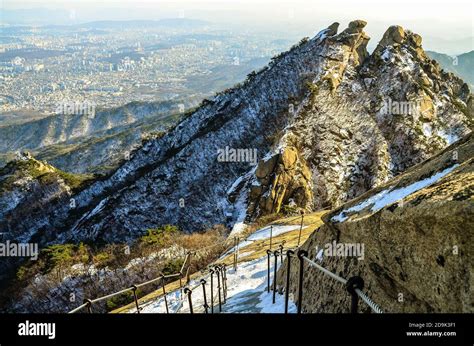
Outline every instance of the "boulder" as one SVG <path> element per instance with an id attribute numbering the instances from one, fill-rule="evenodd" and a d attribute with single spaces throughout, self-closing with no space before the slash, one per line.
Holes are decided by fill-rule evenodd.
<path id="1" fill-rule="evenodd" d="M 421 47 L 422 41 L 422 37 L 419 35 L 414 33 L 410 36 L 410 40 L 416 48 L 417 47 Z"/>
<path id="2" fill-rule="evenodd" d="M 272 172 L 274 171 L 275 167 L 276 164 L 278 160 L 278 156 L 274 156 L 267 160 L 260 160 L 259 162 L 255 173 L 258 178 L 262 178 L 269 177 Z"/>
<path id="3" fill-rule="evenodd" d="M 287 145 L 284 150 L 273 156 L 268 160 L 259 162 L 255 176 L 256 182 L 252 184 L 249 196 L 249 214 L 261 216 L 280 212 L 281 208 L 292 200 L 298 207 L 307 208 L 313 197 L 311 189 L 311 180 L 312 174 L 306 163 L 300 156 L 296 148 Z"/>
<path id="4" fill-rule="evenodd" d="M 384 40 L 388 44 L 398 43 L 399 44 L 403 43 L 405 36 L 405 32 L 403 28 L 401 26 L 395 25 L 396 26 L 391 26 L 385 33 L 382 40 Z"/>
<path id="5" fill-rule="evenodd" d="M 364 30 L 363 29 L 367 24 L 367 22 L 363 20 L 354 20 L 349 23 L 348 27 L 345 31 L 348 33 L 360 33 Z"/>
<path id="6" fill-rule="evenodd" d="M 435 107 L 431 98 L 427 95 L 422 95 L 424 96 L 419 99 L 419 112 L 421 120 L 428 121 L 432 121 L 434 118 L 436 114 L 435 113 Z"/>
<path id="7" fill-rule="evenodd" d="M 392 46 L 400 45 L 400 44 L 404 43 L 406 34 L 404 30 L 401 26 L 395 25 L 389 27 L 384 34 L 375 51 L 378 52 L 382 51 L 385 47 Z"/>
<path id="8" fill-rule="evenodd" d="M 337 22 L 336 22 L 332 24 L 327 28 L 327 36 L 333 36 L 337 34 L 337 31 L 340 24 Z"/>

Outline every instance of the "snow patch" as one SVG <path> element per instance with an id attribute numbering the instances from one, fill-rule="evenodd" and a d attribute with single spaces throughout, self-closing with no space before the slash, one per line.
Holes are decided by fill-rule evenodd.
<path id="1" fill-rule="evenodd" d="M 431 185 L 448 174 L 456 168 L 460 164 L 456 164 L 448 168 L 447 168 L 442 171 L 435 174 L 430 177 L 416 182 L 404 187 L 384 190 L 372 196 L 366 200 L 354 206 L 343 211 L 337 215 L 331 218 L 331 221 L 336 222 L 342 222 L 348 219 L 347 214 L 358 212 L 370 206 L 372 212 L 376 212 L 383 208 L 416 192 Z"/>
<path id="2" fill-rule="evenodd" d="M 446 141 L 448 145 L 450 145 L 460 139 L 459 138 L 459 137 L 453 133 L 441 131 L 440 132 L 439 130 L 437 134 Z"/>
<path id="3" fill-rule="evenodd" d="M 324 39 L 328 37 L 327 34 L 329 33 L 329 29 L 325 29 L 321 31 L 314 37 L 315 42 L 316 41 L 320 41 L 320 42 L 324 40 Z"/>
<path id="4" fill-rule="evenodd" d="M 268 226 L 261 229 L 257 231 L 247 238 L 247 239 L 252 241 L 261 240 L 265 239 L 270 238 L 270 233 L 272 233 L 272 237 L 278 236 L 278 235 L 289 232 L 294 230 L 299 229 L 300 225 L 292 225 L 282 226 L 274 225 L 276 226 Z M 302 228 L 306 228 L 306 226 Z"/>
<path id="5" fill-rule="evenodd" d="M 427 123 L 423 123 L 423 132 L 426 137 L 431 137 L 433 132 L 431 124 Z"/>
<path id="6" fill-rule="evenodd" d="M 389 49 L 387 47 L 382 54 L 381 57 L 385 62 L 394 62 L 394 58 L 391 53 Z"/>
<path id="7" fill-rule="evenodd" d="M 246 226 L 245 221 L 247 214 L 247 192 L 245 192 L 240 195 L 236 203 L 235 204 L 235 209 L 237 212 L 237 218 L 235 223 L 230 234 L 229 233 L 229 237 L 233 237 L 239 234 L 245 230 Z"/>
<path id="8" fill-rule="evenodd" d="M 316 255 L 315 259 L 320 262 L 322 262 L 323 258 L 324 250 L 322 249 L 320 249 Z"/>
<path id="9" fill-rule="evenodd" d="M 267 286 L 267 259 L 265 255 L 264 257 L 251 261 L 239 264 L 237 271 L 230 269 L 227 270 L 227 298 L 226 303 L 222 305 L 222 313 L 284 313 L 284 295 L 277 294 L 275 304 L 272 303 L 273 292 L 268 293 L 266 290 Z M 168 293 L 167 298 L 170 312 L 183 313 L 189 313 L 189 306 L 186 298 L 179 289 L 178 290 Z M 204 313 L 204 298 L 202 285 L 196 287 L 192 293 L 193 312 L 197 313 Z M 142 313 L 165 313 L 166 309 L 164 299 L 165 298 L 161 297 L 143 306 Z M 206 280 L 206 297 L 209 305 L 211 301 L 210 292 L 210 280 Z M 218 312 L 218 293 L 214 291 L 214 313 Z M 297 311 L 296 306 L 291 298 L 289 304 L 289 312 L 294 313 Z M 193 287 L 199 283 L 200 278 L 191 281 L 189 286 Z M 271 264 L 270 272 L 273 273 L 273 260 Z M 135 313 L 132 308 L 129 313 Z"/>
<path id="10" fill-rule="evenodd" d="M 242 176 L 235 180 L 235 181 L 227 191 L 228 196 L 229 195 L 233 193 L 241 182 L 243 181 L 244 176 Z"/>

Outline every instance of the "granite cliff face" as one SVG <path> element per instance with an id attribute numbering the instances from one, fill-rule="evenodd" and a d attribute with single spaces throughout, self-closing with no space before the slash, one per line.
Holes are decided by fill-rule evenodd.
<path id="1" fill-rule="evenodd" d="M 308 210 L 337 206 L 381 184 L 427 158 L 469 132 L 472 124 L 472 97 L 466 84 L 454 75 L 441 71 L 437 63 L 424 55 L 419 36 L 396 26 L 389 28 L 374 53 L 369 55 L 365 47 L 369 39 L 363 30 L 366 23 L 360 20 L 353 22 L 338 35 L 336 23 L 311 38 L 303 40 L 289 51 L 274 58 L 270 65 L 257 73 L 252 73 L 244 84 L 203 102 L 202 106 L 161 137 L 149 140 L 131 154 L 130 158 L 111 174 L 87 186 L 45 200 L 43 204 L 28 205 L 27 193 L 20 193 L 14 206 L 5 212 L 0 224 L 4 239 L 20 240 L 32 237 L 42 245 L 58 242 L 94 241 L 100 243 L 132 240 L 149 228 L 165 224 L 175 224 L 189 232 L 224 223 L 232 226 L 281 209 L 290 204 Z M 217 153 L 225 148 L 257 152 L 256 166 L 235 157 L 223 162 Z"/>
<path id="2" fill-rule="evenodd" d="M 309 258 L 342 277 L 361 276 L 365 282 L 364 291 L 386 312 L 474 312 L 474 302 L 472 294 L 474 259 L 473 235 L 474 223 L 474 137 L 470 134 L 430 159 L 411 168 L 401 175 L 330 212 L 324 216 L 325 224 L 314 232 L 302 247 L 309 252 Z M 344 286 L 316 269 L 306 266 L 304 284 L 303 310 L 307 312 L 349 312 L 350 297 Z M 334 242 L 341 244 L 358 244 L 364 251 L 356 256 L 335 255 L 325 250 Z M 292 264 L 292 285 L 290 289 L 297 301 L 298 260 Z M 281 290 L 285 286 L 286 264 L 280 268 L 277 283 Z M 360 303 L 363 312 L 371 311 L 364 303 Z"/>

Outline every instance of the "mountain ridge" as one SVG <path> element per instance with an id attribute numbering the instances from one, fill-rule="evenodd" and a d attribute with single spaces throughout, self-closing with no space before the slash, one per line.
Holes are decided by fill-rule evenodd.
<path id="1" fill-rule="evenodd" d="M 451 56 L 446 54 L 440 53 L 433 51 L 427 51 L 426 53 L 432 58 L 438 61 L 443 68 L 448 71 L 456 74 L 470 84 L 471 88 L 474 84 L 474 50 L 461 54 L 455 56 Z"/>

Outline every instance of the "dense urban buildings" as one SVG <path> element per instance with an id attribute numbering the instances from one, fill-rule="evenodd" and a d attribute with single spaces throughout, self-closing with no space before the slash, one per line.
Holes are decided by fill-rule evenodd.
<path id="1" fill-rule="evenodd" d="M 205 22 L 191 22 L 187 25 L 178 27 L 169 22 L 162 24 L 137 23 L 131 27 L 127 22 L 110 24 L 99 22 L 69 27 L 3 27 L 0 49 L 0 113 L 17 111 L 47 114 L 54 113 L 60 104 L 67 102 L 88 102 L 103 108 L 115 107 L 134 101 L 155 101 L 194 96 L 204 96 L 231 86 L 242 79 L 251 71 L 265 65 L 274 54 L 287 48 L 290 41 L 278 40 L 271 36 L 234 33 L 217 28 Z"/>

